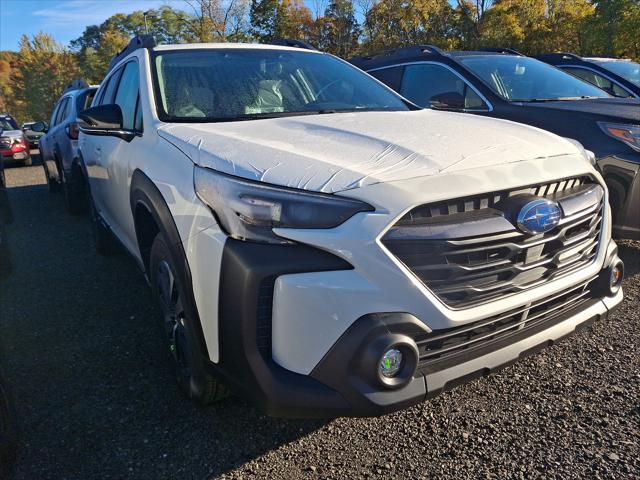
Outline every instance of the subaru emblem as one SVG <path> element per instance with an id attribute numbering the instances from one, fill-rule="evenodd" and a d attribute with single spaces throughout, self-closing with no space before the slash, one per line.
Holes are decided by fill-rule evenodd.
<path id="1" fill-rule="evenodd" d="M 544 199 L 530 201 L 522 207 L 517 216 L 517 224 L 519 229 L 525 233 L 532 234 L 540 234 L 550 231 L 558 225 L 562 216 L 560 208 L 556 202 Z"/>

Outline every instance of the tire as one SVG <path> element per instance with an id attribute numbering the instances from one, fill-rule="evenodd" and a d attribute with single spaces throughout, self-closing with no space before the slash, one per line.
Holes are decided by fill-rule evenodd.
<path id="1" fill-rule="evenodd" d="M 49 172 L 46 161 L 43 160 L 42 164 L 49 191 L 51 193 L 56 193 L 60 191 L 60 183 L 51 178 Z"/>
<path id="2" fill-rule="evenodd" d="M 118 251 L 118 246 L 115 239 L 112 234 L 102 221 L 96 209 L 90 193 L 88 193 L 88 197 L 90 212 L 90 219 L 96 252 L 102 256 L 110 256 Z"/>
<path id="3" fill-rule="evenodd" d="M 173 261 L 170 250 L 160 232 L 153 241 L 150 257 L 150 279 L 153 292 L 162 312 L 162 329 L 171 357 L 177 382 L 182 391 L 194 402 L 201 405 L 207 405 L 222 400 L 229 395 L 229 390 L 205 369 L 203 361 L 204 356 L 200 348 L 193 319 L 188 318 L 185 306 L 185 302 L 189 301 L 179 273 Z"/>
<path id="4" fill-rule="evenodd" d="M 63 168 L 60 173 L 61 177 L 62 189 L 64 194 L 66 210 L 72 215 L 80 215 L 86 211 L 86 194 L 84 190 L 84 183 L 78 168 L 76 167 L 69 180 Z"/>

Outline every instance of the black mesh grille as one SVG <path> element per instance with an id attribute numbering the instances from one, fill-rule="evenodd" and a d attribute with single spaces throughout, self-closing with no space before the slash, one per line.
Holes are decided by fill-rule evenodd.
<path id="1" fill-rule="evenodd" d="M 272 320 L 273 294 L 276 277 L 266 277 L 260 285 L 258 297 L 257 328 L 257 346 L 260 353 L 266 358 L 271 358 L 272 340 Z"/>
<path id="2" fill-rule="evenodd" d="M 507 230 L 478 236 L 430 239 L 429 232 L 435 231 L 428 224 L 434 217 L 450 219 L 458 224 L 474 222 L 503 214 L 494 209 L 499 202 L 515 195 L 526 194 L 554 198 L 587 188 L 588 178 L 575 178 L 547 184 L 488 194 L 418 207 L 401 219 L 382 240 L 389 250 L 411 270 L 427 287 L 445 303 L 454 308 L 461 308 L 483 303 L 503 296 L 520 292 L 579 269 L 592 262 L 597 254 L 602 221 L 603 201 L 564 219 L 557 228 L 544 234 L 529 235 L 516 230 L 512 223 L 506 222 Z M 424 225 L 425 235 L 416 237 L 415 231 Z M 412 238 L 403 237 L 402 229 L 412 231 Z"/>
<path id="3" fill-rule="evenodd" d="M 473 352 L 487 347 L 487 344 L 507 339 L 511 335 L 520 334 L 525 330 L 532 330 L 536 327 L 554 320 L 592 300 L 591 295 L 593 280 L 568 289 L 553 296 L 533 303 L 521 306 L 505 313 L 462 326 L 444 330 L 436 330 L 422 337 L 415 339 L 418 346 L 420 358 L 419 365 L 419 370 L 440 370 L 438 366 L 460 355 L 464 355 L 468 359 L 473 357 Z"/>

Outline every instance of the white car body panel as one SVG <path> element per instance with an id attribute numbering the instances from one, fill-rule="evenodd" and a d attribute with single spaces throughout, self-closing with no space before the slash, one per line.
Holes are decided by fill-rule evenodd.
<path id="1" fill-rule="evenodd" d="M 164 126 L 158 133 L 186 153 L 196 164 L 229 174 L 267 183 L 319 192 L 332 193 L 382 183 L 494 165 L 578 153 L 576 146 L 562 138 L 542 130 L 504 120 L 473 117 L 466 114 L 422 110 L 417 112 L 372 112 L 344 113 L 207 124 L 172 124 Z"/>

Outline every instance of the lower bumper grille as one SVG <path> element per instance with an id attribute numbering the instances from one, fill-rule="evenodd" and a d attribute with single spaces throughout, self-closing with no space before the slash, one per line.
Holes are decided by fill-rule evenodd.
<path id="1" fill-rule="evenodd" d="M 537 326 L 550 327 L 553 320 L 562 321 L 567 313 L 584 308 L 587 303 L 593 301 L 592 290 L 595 278 L 590 281 L 564 291 L 551 297 L 527 304 L 505 313 L 462 326 L 444 330 L 436 330 L 427 335 L 415 339 L 419 349 L 419 370 L 424 372 L 437 371 L 464 360 L 460 360 L 460 356 L 474 358 L 483 354 L 482 350 L 492 344 L 503 341 L 508 341 L 509 337 L 529 331 L 534 335 Z"/>

